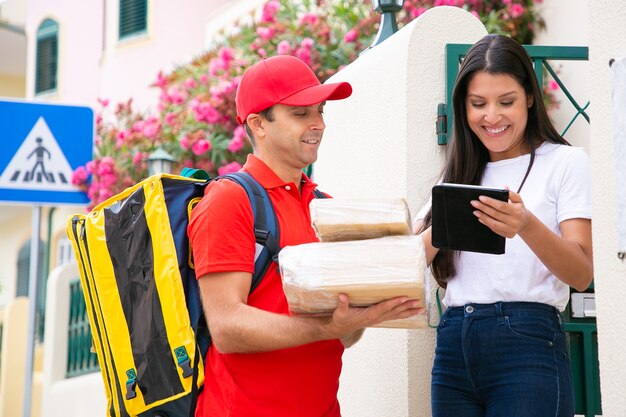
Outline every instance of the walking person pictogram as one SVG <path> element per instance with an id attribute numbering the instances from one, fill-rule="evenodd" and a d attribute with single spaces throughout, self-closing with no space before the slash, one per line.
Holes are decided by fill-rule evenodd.
<path id="1" fill-rule="evenodd" d="M 45 148 L 42 144 L 43 141 L 41 137 L 36 138 L 37 146 L 28 156 L 27 159 L 30 159 L 34 154 L 36 157 L 36 162 L 34 166 L 30 172 L 26 172 L 25 178 L 23 179 L 27 182 L 30 181 L 35 180 L 35 174 L 39 166 L 40 170 L 40 174 L 36 178 L 37 183 L 42 181 L 42 177 L 46 179 L 46 181 L 55 182 L 52 173 L 46 172 L 44 165 L 44 157 L 47 153 L 49 161 L 51 159 L 51 155 L 47 148 Z"/>

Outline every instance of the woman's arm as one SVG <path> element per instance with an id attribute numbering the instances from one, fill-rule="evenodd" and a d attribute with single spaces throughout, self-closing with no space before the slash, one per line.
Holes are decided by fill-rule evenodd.
<path id="1" fill-rule="evenodd" d="M 420 223 L 417 223 L 415 229 L 419 232 L 415 233 L 422 238 L 424 244 L 426 260 L 427 266 L 430 266 L 434 258 L 440 250 L 432 245 L 432 226 L 430 226 L 421 232 L 422 227 Z"/>
<path id="2" fill-rule="evenodd" d="M 477 209 L 474 213 L 480 221 L 496 233 L 509 238 L 519 235 L 544 265 L 560 280 L 579 291 L 584 291 L 589 285 L 593 278 L 593 265 L 591 223 L 591 219 L 576 218 L 563 221 L 559 225 L 562 236 L 558 236 L 549 229 L 531 212 L 527 210 L 519 194 L 510 191 L 508 203 L 481 196 L 480 201 L 473 201 L 472 205 Z"/>

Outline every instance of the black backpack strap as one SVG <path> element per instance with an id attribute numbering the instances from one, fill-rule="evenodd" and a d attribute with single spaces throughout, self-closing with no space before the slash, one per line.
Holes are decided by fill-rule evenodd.
<path id="1" fill-rule="evenodd" d="M 278 224 L 273 206 L 266 191 L 249 173 L 243 171 L 222 176 L 238 183 L 243 187 L 247 194 L 251 204 L 254 220 L 254 230 L 256 242 L 263 248 L 255 257 L 254 273 L 252 279 L 250 293 L 257 287 L 260 281 L 267 271 L 272 261 L 277 261 L 280 250 Z"/>
<path id="2" fill-rule="evenodd" d="M 328 198 L 327 196 L 316 188 L 316 189 L 313 190 L 314 197 L 316 198 L 323 199 Z"/>

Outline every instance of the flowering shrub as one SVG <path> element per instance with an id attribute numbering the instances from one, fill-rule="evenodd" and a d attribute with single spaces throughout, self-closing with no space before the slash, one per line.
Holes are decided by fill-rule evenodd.
<path id="1" fill-rule="evenodd" d="M 236 123 L 235 92 L 242 73 L 250 65 L 263 57 L 281 54 L 294 55 L 309 65 L 323 82 L 353 60 L 370 45 L 378 29 L 380 15 L 374 11 L 369 0 L 270 0 L 251 18 L 237 23 L 199 57 L 169 74 L 158 73 L 152 86 L 161 90 L 154 114 L 139 115 L 132 110 L 132 100 L 118 105 L 113 111 L 106 100 L 99 100 L 102 108 L 97 120 L 95 160 L 76 170 L 72 179 L 73 183 L 87 190 L 91 201 L 90 208 L 148 175 L 147 160 L 150 153 L 160 146 L 177 160 L 172 172 L 179 172 L 184 165 L 205 169 L 214 176 L 238 170 L 251 150 L 243 128 Z M 430 7 L 444 5 L 462 7 L 480 18 L 490 32 L 510 35 L 522 43 L 531 43 L 534 32 L 544 25 L 534 6 L 540 0 L 405 0 L 402 10 L 397 14 L 398 26 L 403 26 L 423 13 Z"/>

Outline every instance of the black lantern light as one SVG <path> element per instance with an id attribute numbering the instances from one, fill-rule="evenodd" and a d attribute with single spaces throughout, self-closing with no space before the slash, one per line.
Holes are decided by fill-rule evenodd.
<path id="1" fill-rule="evenodd" d="M 381 20 L 379 29 L 370 47 L 371 48 L 376 46 L 398 31 L 398 27 L 395 14 L 402 9 L 404 0 L 372 0 L 374 8 L 378 13 L 381 13 Z"/>
<path id="2" fill-rule="evenodd" d="M 153 175 L 161 173 L 170 173 L 174 162 L 175 162 L 175 158 L 173 157 L 161 147 L 158 147 L 155 151 L 150 154 L 148 158 L 148 167 L 149 175 Z"/>

